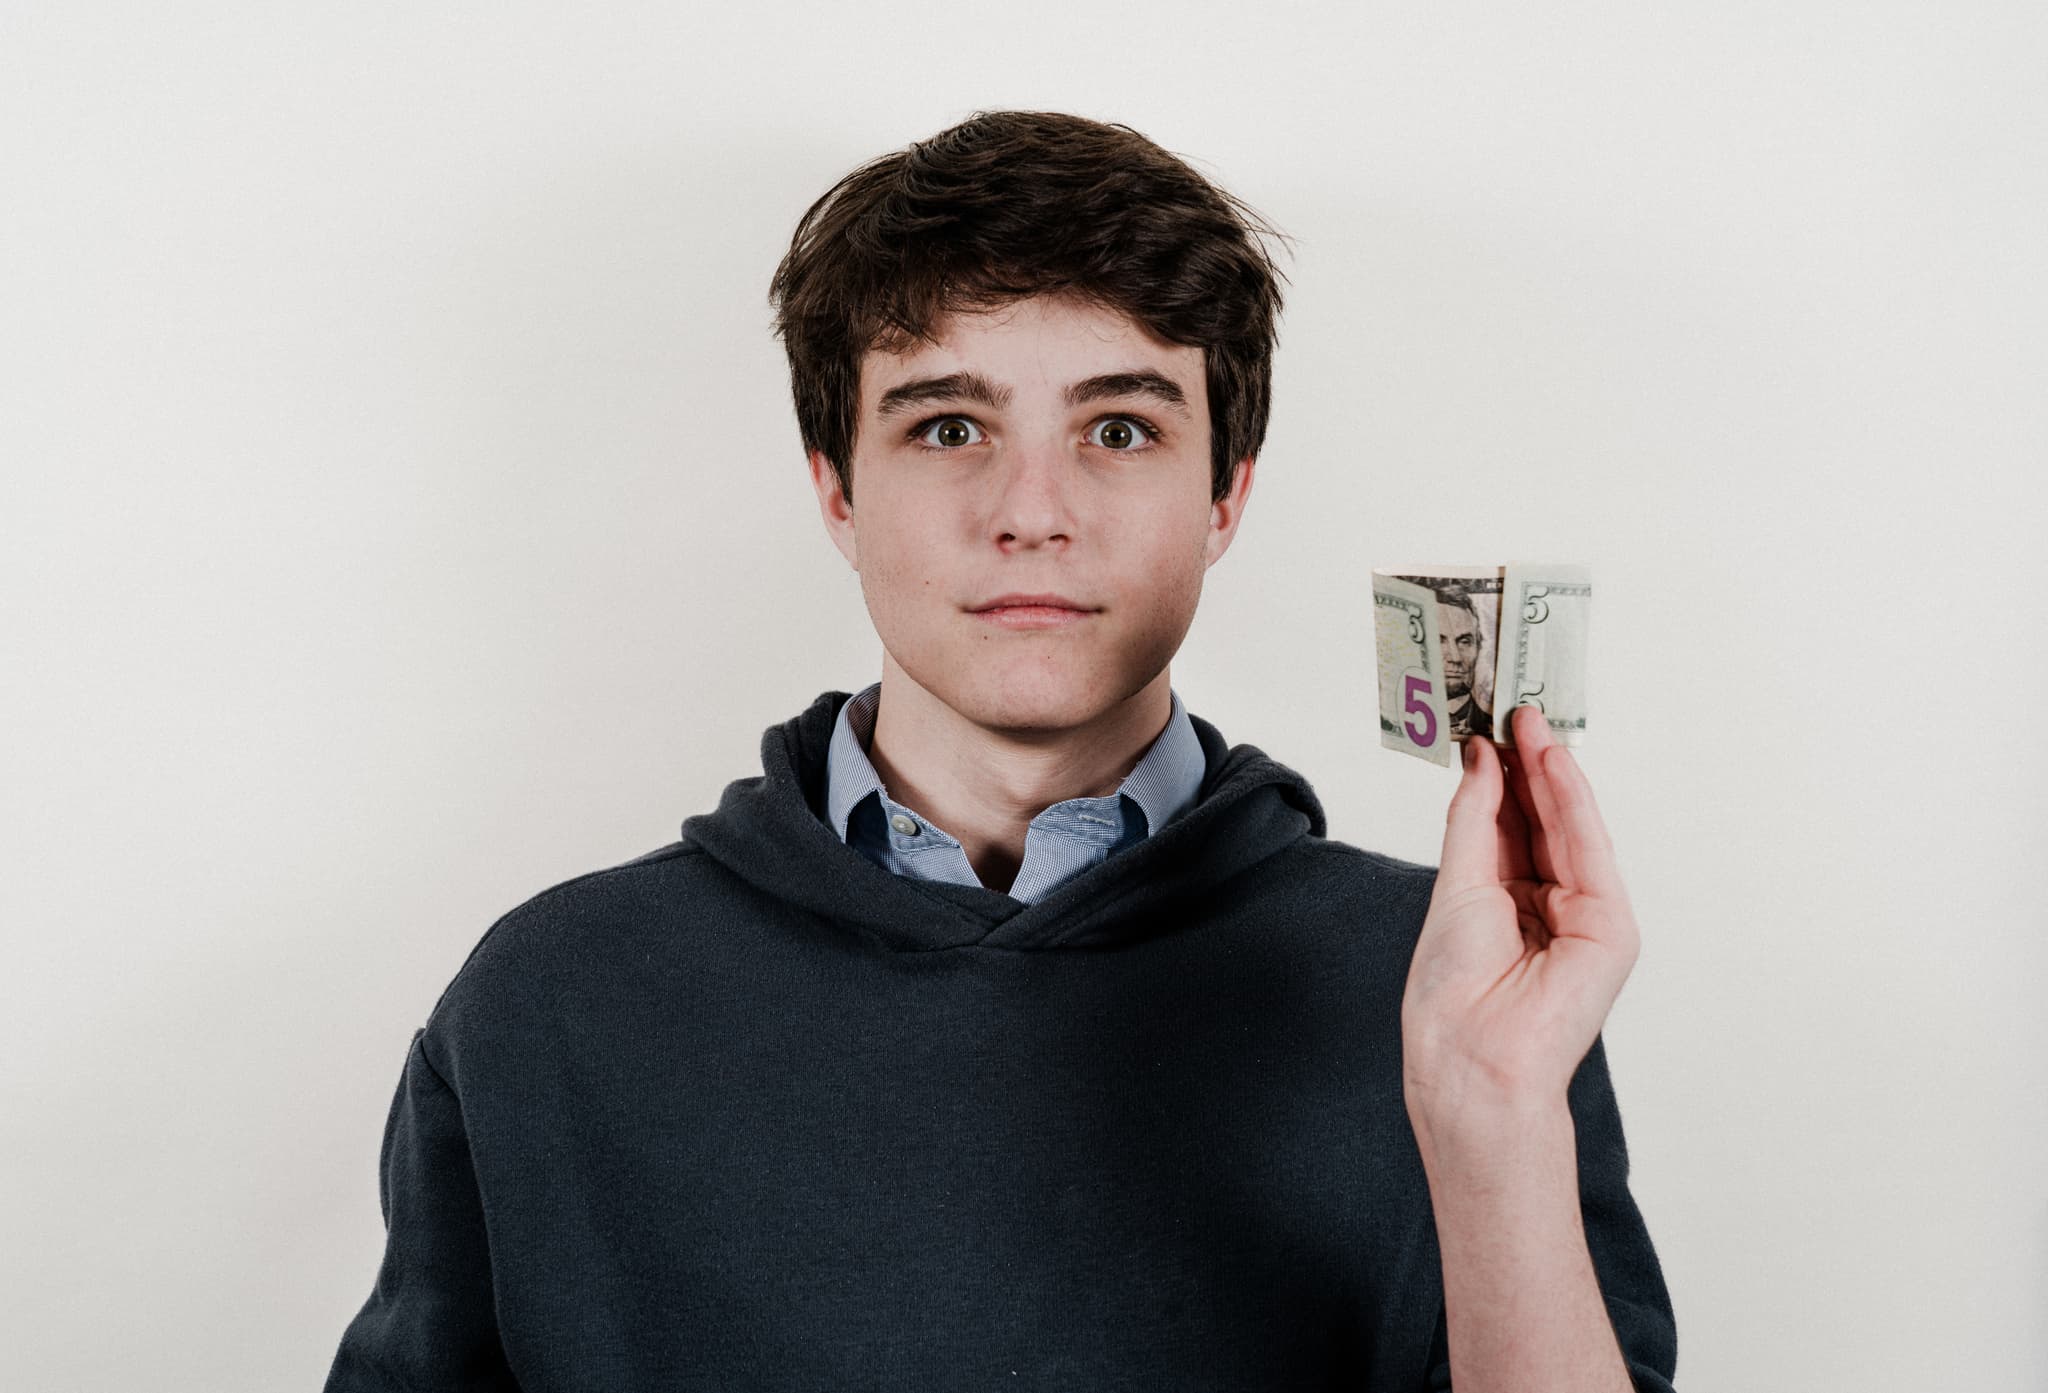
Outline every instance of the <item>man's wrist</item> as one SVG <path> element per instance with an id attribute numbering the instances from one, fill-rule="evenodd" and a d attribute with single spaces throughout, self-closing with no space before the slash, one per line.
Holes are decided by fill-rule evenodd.
<path id="1" fill-rule="evenodd" d="M 1405 1081 L 1405 1097 L 1410 1121 L 1426 1163 L 1440 1163 L 1466 1169 L 1490 1163 L 1496 1165 L 1533 1151 L 1548 1151 L 1575 1140 L 1575 1125 L 1565 1096 L 1521 1087 L 1507 1081 L 1445 1072 L 1409 1074 Z"/>

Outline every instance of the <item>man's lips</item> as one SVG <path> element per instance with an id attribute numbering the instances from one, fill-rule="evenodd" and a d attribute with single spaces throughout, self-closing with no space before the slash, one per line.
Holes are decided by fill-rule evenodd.
<path id="1" fill-rule="evenodd" d="M 1015 608 L 1044 608 L 1091 612 L 1092 608 L 1077 601 L 1055 593 L 1033 593 L 1013 592 L 995 598 L 975 608 L 973 612 L 983 613 L 998 609 Z"/>
<path id="2" fill-rule="evenodd" d="M 1077 624 L 1093 616 L 1093 611 L 1050 605 L 1005 605 L 974 611 L 975 616 L 998 626 L 1013 629 L 1036 629 L 1059 628 Z"/>

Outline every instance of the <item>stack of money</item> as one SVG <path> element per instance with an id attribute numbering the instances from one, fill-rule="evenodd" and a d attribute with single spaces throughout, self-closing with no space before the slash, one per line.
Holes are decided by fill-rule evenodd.
<path id="1" fill-rule="evenodd" d="M 1586 651 L 1591 595 L 1590 568 L 1581 565 L 1513 563 L 1498 567 L 1389 567 L 1372 571 L 1382 745 L 1447 767 L 1453 763 L 1451 744 L 1477 736 L 1512 745 L 1508 715 L 1517 704 L 1537 705 L 1560 744 L 1581 745 L 1586 727 Z"/>

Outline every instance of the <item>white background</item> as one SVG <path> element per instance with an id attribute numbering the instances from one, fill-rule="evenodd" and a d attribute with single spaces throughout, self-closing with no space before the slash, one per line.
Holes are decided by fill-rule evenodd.
<path id="1" fill-rule="evenodd" d="M 1386 561 L 1587 560 L 1600 581 L 1586 765 L 1620 847 L 1645 946 L 1606 1030 L 1641 1201 L 1675 1298 L 1682 1389 L 2038 1390 L 2048 1384 L 2048 927 L 2041 902 L 2044 464 L 2048 464 L 2048 24 L 2035 3 L 1253 7 L 1152 5 L 10 5 L 0 20 L 0 641 L 1 1384 L 13 1390 L 316 1388 L 379 1259 L 378 1138 L 412 1031 L 494 918 L 551 883 L 656 848 L 757 763 L 762 729 L 879 675 L 879 643 L 809 490 L 765 290 L 798 216 L 839 174 L 987 107 L 1048 107 L 1129 123 L 1244 197 L 1295 237 L 1269 439 L 1244 523 L 1172 673 L 1194 712 L 1310 775 L 1342 840 L 1434 863 L 1453 775 L 1378 748 L 1368 572 Z"/>

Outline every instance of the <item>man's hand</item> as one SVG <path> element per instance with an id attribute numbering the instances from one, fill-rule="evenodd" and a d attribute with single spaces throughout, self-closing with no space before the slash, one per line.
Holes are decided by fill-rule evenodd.
<path id="1" fill-rule="evenodd" d="M 1553 1112 L 1564 1105 L 1568 1083 L 1602 1027 L 1639 953 L 1639 933 L 1592 790 L 1569 749 L 1556 742 L 1540 710 L 1514 708 L 1513 749 L 1476 736 L 1465 742 L 1464 774 L 1449 806 L 1444 846 L 1434 892 L 1407 977 L 1402 1012 L 1405 1082 L 1409 1112 L 1422 1145 L 1457 1132 L 1499 1131 L 1502 1119 Z"/>

